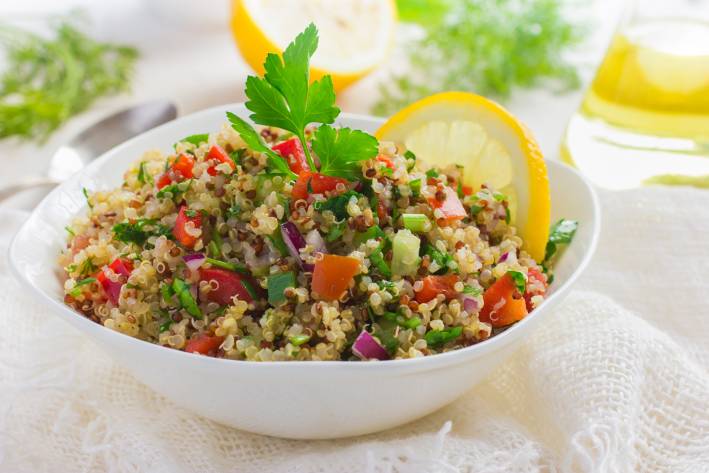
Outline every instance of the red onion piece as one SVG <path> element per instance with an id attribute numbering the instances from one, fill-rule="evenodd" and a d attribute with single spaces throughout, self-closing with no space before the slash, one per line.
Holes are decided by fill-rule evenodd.
<path id="1" fill-rule="evenodd" d="M 352 347 L 353 353 L 361 359 L 366 361 L 367 360 L 375 359 L 380 360 L 386 360 L 390 358 L 388 353 L 384 347 L 370 334 L 365 330 L 363 330 L 356 339 Z"/>
<path id="2" fill-rule="evenodd" d="M 499 259 L 498 262 L 503 263 L 501 262 L 505 262 L 508 258 L 509 256 L 509 252 L 505 252 Z"/>
<path id="3" fill-rule="evenodd" d="M 190 271 L 197 271 L 201 265 L 205 262 L 206 256 L 202 253 L 194 253 L 183 256 L 183 260 Z"/>
<path id="4" fill-rule="evenodd" d="M 120 281 L 113 281 L 107 277 L 100 279 L 101 284 L 109 299 L 114 305 L 118 305 L 121 289 L 124 283 Z"/>
<path id="5" fill-rule="evenodd" d="M 294 223 L 289 221 L 281 224 L 281 232 L 285 243 L 291 256 L 297 260 L 302 267 L 304 263 L 303 262 L 299 251 L 306 246 L 306 242 Z"/>
<path id="6" fill-rule="evenodd" d="M 476 313 L 479 309 L 478 302 L 475 298 L 465 295 L 462 297 L 462 301 L 464 309 L 468 314 Z"/>
<path id="7" fill-rule="evenodd" d="M 305 237 L 305 241 L 310 245 L 314 246 L 314 252 L 327 253 L 326 245 L 324 240 L 317 229 L 312 229 Z"/>

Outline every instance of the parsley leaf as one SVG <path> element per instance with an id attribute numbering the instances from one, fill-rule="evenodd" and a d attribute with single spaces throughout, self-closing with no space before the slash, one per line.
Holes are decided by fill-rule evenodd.
<path id="1" fill-rule="evenodd" d="M 546 248 L 544 262 L 548 262 L 554 255 L 557 251 L 557 245 L 570 243 L 572 240 L 578 227 L 578 222 L 576 221 L 562 218 L 551 226 L 550 233 Z"/>
<path id="2" fill-rule="evenodd" d="M 227 117 L 232 126 L 239 134 L 248 147 L 255 151 L 263 153 L 267 155 L 268 163 L 270 167 L 274 169 L 279 173 L 288 175 L 294 178 L 295 174 L 290 170 L 286 161 L 279 155 L 268 147 L 260 136 L 253 127 L 244 120 L 231 112 L 227 112 Z"/>
<path id="3" fill-rule="evenodd" d="M 362 131 L 345 128 L 336 129 L 327 125 L 323 125 L 318 128 L 314 135 L 312 142 L 312 148 L 320 160 L 321 164 L 320 173 L 339 176 L 352 180 L 359 178 L 361 174 L 360 162 L 375 157 L 378 152 L 378 142 L 374 137 Z"/>
<path id="4" fill-rule="evenodd" d="M 246 83 L 247 108 L 252 112 L 250 119 L 257 124 L 277 127 L 292 133 L 300 140 L 311 171 L 317 170 L 305 137 L 305 129 L 308 124 L 313 123 L 332 124 L 341 111 L 335 105 L 335 93 L 331 77 L 327 76 L 311 83 L 309 75 L 310 60 L 318 46 L 318 30 L 312 22 L 284 51 L 282 57 L 273 53 L 267 55 L 264 65 L 265 77 L 248 76 Z M 267 148 L 253 128 L 244 121 L 228 114 L 234 128 L 252 149 L 268 154 L 273 166 L 287 174 L 292 175 L 289 169 L 286 173 L 287 164 L 281 157 L 277 158 L 280 164 L 276 165 L 274 157 L 278 155 Z"/>
<path id="5" fill-rule="evenodd" d="M 136 219 L 133 223 L 125 222 L 114 225 L 112 229 L 116 239 L 126 243 L 135 243 L 142 246 L 150 236 L 157 236 L 164 235 L 168 236 L 172 233 L 168 227 L 160 223 L 155 219 L 142 218 Z"/>

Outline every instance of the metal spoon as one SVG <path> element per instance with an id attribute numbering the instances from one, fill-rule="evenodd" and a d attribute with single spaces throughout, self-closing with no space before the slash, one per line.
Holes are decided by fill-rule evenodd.
<path id="1" fill-rule="evenodd" d="M 168 101 L 154 101 L 127 108 L 111 115 L 90 126 L 78 134 L 65 145 L 61 146 L 51 158 L 46 176 L 35 176 L 0 189 L 0 202 L 28 189 L 43 187 L 48 191 L 84 167 L 94 159 L 111 148 L 136 135 L 176 118 L 177 110 L 174 104 Z"/>

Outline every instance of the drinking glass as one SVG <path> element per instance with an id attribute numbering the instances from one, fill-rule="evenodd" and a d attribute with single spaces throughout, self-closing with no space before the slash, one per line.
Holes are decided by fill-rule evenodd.
<path id="1" fill-rule="evenodd" d="M 628 3 L 613 39 L 580 108 L 569 123 L 561 149 L 562 159 L 576 166 L 597 184 L 607 188 L 622 189 L 650 183 L 709 185 L 709 0 L 670 0 L 658 1 L 636 0 Z"/>

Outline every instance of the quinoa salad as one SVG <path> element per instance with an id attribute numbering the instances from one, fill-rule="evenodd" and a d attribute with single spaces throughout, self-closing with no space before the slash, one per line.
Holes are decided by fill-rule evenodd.
<path id="1" fill-rule="evenodd" d="M 179 138 L 170 152 L 149 150 L 126 171 L 119 189 L 84 192 L 89 209 L 67 226 L 68 242 L 59 259 L 66 275 L 65 303 L 94 322 L 121 333 L 170 348 L 214 357 L 255 361 L 316 360 L 382 360 L 421 357 L 466 347 L 483 341 L 528 315 L 543 302 L 550 281 L 548 261 L 538 263 L 526 253 L 513 225 L 508 196 L 488 186 L 466 187 L 460 165 L 442 169 L 430 166 L 400 144 L 379 141 L 365 132 L 331 125 L 338 113 L 327 77 L 310 84 L 301 54 L 312 54 L 317 44 L 317 31 L 311 25 L 280 56 L 268 55 L 265 78 L 249 77 L 246 90 L 254 126 L 231 113 L 221 130 Z M 275 101 L 260 103 L 271 89 L 280 94 L 291 116 L 287 123 L 266 113 Z M 556 224 L 557 244 L 573 235 L 574 222 L 563 221 Z M 308 91 L 308 99 L 299 101 L 296 84 Z M 317 110 L 308 112 L 312 97 L 319 97 Z"/>

